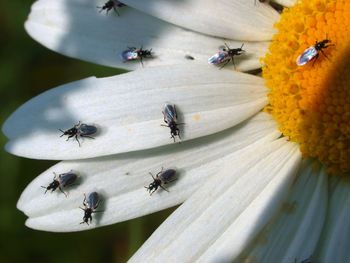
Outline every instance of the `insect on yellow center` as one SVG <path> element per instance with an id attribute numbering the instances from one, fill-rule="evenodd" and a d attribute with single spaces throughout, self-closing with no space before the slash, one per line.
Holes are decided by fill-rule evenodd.
<path id="1" fill-rule="evenodd" d="M 332 174 L 349 174 L 350 170 L 350 23 L 350 0 L 304 0 L 298 2 L 292 7 L 283 11 L 280 21 L 275 25 L 278 31 L 273 39 L 268 52 L 264 59 L 263 76 L 269 91 L 269 103 L 264 110 L 270 113 L 278 123 L 280 131 L 292 141 L 297 142 L 304 157 L 316 158 L 327 167 L 328 172 Z M 318 56 L 311 59 L 304 66 L 298 66 L 296 60 L 308 47 L 315 47 L 316 42 L 320 42 L 327 39 L 331 41 L 326 48 L 317 51 Z"/>

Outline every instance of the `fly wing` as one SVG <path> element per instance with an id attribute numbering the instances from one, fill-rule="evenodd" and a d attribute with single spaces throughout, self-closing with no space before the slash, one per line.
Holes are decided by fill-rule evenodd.
<path id="1" fill-rule="evenodd" d="M 302 66 L 304 65 L 313 59 L 318 53 L 318 52 L 314 46 L 308 48 L 297 58 L 296 63 L 298 66 Z"/>
<path id="2" fill-rule="evenodd" d="M 64 187 L 65 187 L 72 184 L 76 181 L 77 177 L 78 176 L 74 173 L 70 172 L 69 173 L 65 173 L 60 175 L 58 179 L 61 186 Z"/>
<path id="3" fill-rule="evenodd" d="M 127 50 L 126 50 L 121 53 L 121 57 L 124 62 L 132 60 L 136 60 L 138 57 L 138 55 L 136 51 L 134 50 L 129 49 Z"/>
<path id="4" fill-rule="evenodd" d="M 84 135 L 91 135 L 97 132 L 97 128 L 94 126 L 85 124 L 81 124 L 79 129 L 81 134 Z"/>
<path id="5" fill-rule="evenodd" d="M 167 122 L 168 123 L 174 122 L 175 121 L 176 123 L 177 119 L 177 115 L 175 105 L 171 104 L 166 104 L 164 107 L 164 118 Z"/>
<path id="6" fill-rule="evenodd" d="M 120 7 L 127 6 L 121 2 L 117 0 L 114 0 L 114 2 L 117 7 Z"/>
<path id="7" fill-rule="evenodd" d="M 99 196 L 97 192 L 92 192 L 88 194 L 86 202 L 87 202 L 87 204 L 88 208 L 95 209 L 97 207 L 99 200 Z"/>
<path id="8" fill-rule="evenodd" d="M 160 175 L 160 179 L 161 179 L 164 184 L 165 182 L 165 184 L 175 180 L 176 178 L 176 171 L 173 169 L 169 169 L 165 171 Z"/>
<path id="9" fill-rule="evenodd" d="M 228 60 L 229 58 L 230 60 L 230 56 L 229 56 L 227 51 L 220 51 L 208 59 L 208 63 L 211 64 L 217 65 L 222 63 Z"/>

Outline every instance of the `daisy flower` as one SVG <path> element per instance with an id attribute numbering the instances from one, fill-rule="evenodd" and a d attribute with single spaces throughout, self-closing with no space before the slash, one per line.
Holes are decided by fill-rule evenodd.
<path id="1" fill-rule="evenodd" d="M 57 232 L 79 231 L 123 221 L 181 204 L 132 257 L 131 262 L 350 262 L 350 253 L 347 247 L 350 237 L 350 194 L 347 176 L 350 170 L 349 83 L 349 43 L 350 3 L 345 0 L 280 0 L 270 4 L 252 0 L 218 1 L 125 0 L 118 8 L 119 16 L 110 12 L 106 16 L 95 7 L 105 3 L 85 0 L 40 0 L 34 4 L 25 28 L 32 37 L 47 47 L 63 54 L 104 65 L 123 68 L 134 71 L 113 77 L 98 79 L 92 77 L 49 90 L 24 104 L 4 123 L 3 132 L 9 139 L 6 149 L 16 155 L 37 159 L 63 160 L 37 177 L 22 193 L 17 207 L 29 217 L 25 225 L 35 229 Z M 44 194 L 42 187 L 52 182 L 53 173 L 62 174 L 71 171 L 78 174 L 78 184 L 67 189 L 68 197 L 60 193 Z M 206 61 L 226 43 L 230 48 L 240 48 L 244 42 L 245 53 L 235 58 L 235 68 L 232 62 L 220 70 Z M 172 142 L 168 127 L 163 127 L 163 103 L 171 103 L 177 106 L 182 144 Z M 98 128 L 94 140 L 80 137 L 81 147 L 73 140 L 65 141 L 57 129 L 68 129 L 80 121 Z M 102 201 L 100 208 L 104 213 L 93 214 L 92 225 L 79 224 L 84 213 L 79 209 L 86 193 L 97 191 Z M 149 173 L 156 174 L 163 168 L 176 170 L 177 180 L 167 186 L 169 192 L 159 188 L 151 197 L 144 188 L 153 181 Z M 152 56 L 139 61 L 122 61 L 118 56 L 129 47 L 152 50 Z M 295 61 L 307 48 L 309 52 L 300 59 L 309 62 L 300 67 Z M 245 72 L 257 69 L 263 65 L 262 78 Z M 279 15 L 271 5 L 288 7 Z"/>

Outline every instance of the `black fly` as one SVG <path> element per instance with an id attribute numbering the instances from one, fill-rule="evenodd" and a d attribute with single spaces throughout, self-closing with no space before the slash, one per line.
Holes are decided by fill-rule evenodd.
<path id="1" fill-rule="evenodd" d="M 106 16 L 110 10 L 113 9 L 119 17 L 119 14 L 117 10 L 117 9 L 122 7 L 126 5 L 119 1 L 115 0 L 109 0 L 102 6 L 98 7 L 96 7 L 100 9 L 99 11 L 100 13 L 105 10 L 106 10 Z"/>
<path id="2" fill-rule="evenodd" d="M 309 61 L 314 60 L 313 64 L 314 63 L 315 63 L 319 56 L 319 52 L 321 52 L 328 60 L 328 58 L 324 52 L 323 49 L 325 49 L 329 47 L 330 46 L 334 46 L 334 44 L 330 44 L 331 42 L 331 40 L 327 39 L 322 40 L 324 41 L 316 41 L 315 45 L 312 46 L 308 48 L 300 55 L 298 57 L 296 61 L 296 63 L 298 66 L 302 66 L 309 62 Z"/>
<path id="3" fill-rule="evenodd" d="M 184 123 L 177 123 L 177 115 L 176 108 L 174 104 L 165 104 L 164 109 L 162 112 L 163 113 L 164 121 L 167 125 L 163 125 L 163 123 L 161 126 L 169 127 L 170 129 L 171 138 L 173 138 L 175 143 L 175 136 L 177 136 L 181 139 L 180 135 L 180 131 L 178 127 L 176 126 L 180 125 L 184 125 Z"/>
<path id="4" fill-rule="evenodd" d="M 58 179 L 56 173 L 54 173 L 54 177 L 52 182 L 47 186 L 41 186 L 41 187 L 46 189 L 45 193 L 45 195 L 47 191 L 51 190 L 51 192 L 53 192 L 58 188 L 67 198 L 67 194 L 63 191 L 63 188 L 73 184 L 76 180 L 77 179 L 77 175 L 71 171 L 70 172 L 61 174 L 58 175 Z"/>
<path id="5" fill-rule="evenodd" d="M 149 174 L 153 177 L 153 182 L 148 185 L 150 186 L 146 187 L 145 185 L 145 187 L 149 192 L 151 196 L 160 186 L 163 190 L 168 191 L 164 186 L 166 184 L 176 180 L 176 170 L 172 169 L 165 170 L 163 173 L 163 166 L 162 169 L 159 173 L 157 173 L 155 177 L 154 177 L 152 173 Z"/>
<path id="6" fill-rule="evenodd" d="M 244 42 L 240 48 L 234 48 L 232 49 L 225 43 L 226 48 L 224 48 L 214 55 L 208 59 L 208 63 L 210 64 L 217 65 L 224 64 L 219 68 L 221 69 L 222 68 L 231 61 L 232 61 L 235 68 L 234 57 L 234 56 L 238 56 L 243 54 L 246 51 L 242 49 L 244 44 Z"/>
<path id="7" fill-rule="evenodd" d="M 84 208 L 80 207 L 84 212 L 83 221 L 79 224 L 84 224 L 85 222 L 88 226 L 92 221 L 92 214 L 98 212 L 102 212 L 100 211 L 96 211 L 100 203 L 100 201 L 99 196 L 97 192 L 90 192 L 86 198 L 86 195 L 84 193 L 84 197 L 83 204 Z"/>
<path id="8" fill-rule="evenodd" d="M 81 146 L 79 141 L 78 136 L 81 137 L 86 137 L 92 139 L 94 139 L 94 137 L 89 136 L 92 135 L 96 133 L 97 132 L 97 128 L 95 126 L 91 125 L 84 124 L 79 121 L 79 123 L 75 125 L 71 128 L 65 131 L 60 129 L 59 129 L 62 133 L 61 137 L 65 135 L 68 135 L 67 142 L 70 138 L 75 137 L 76 141 L 78 142 L 79 146 Z"/>
<path id="9" fill-rule="evenodd" d="M 140 60 L 140 61 L 143 67 L 143 58 L 153 57 L 152 56 L 152 49 L 149 50 L 145 49 L 141 46 L 141 48 L 131 47 L 127 47 L 129 48 L 121 53 L 121 57 L 124 63 L 125 62 L 135 60 Z"/>

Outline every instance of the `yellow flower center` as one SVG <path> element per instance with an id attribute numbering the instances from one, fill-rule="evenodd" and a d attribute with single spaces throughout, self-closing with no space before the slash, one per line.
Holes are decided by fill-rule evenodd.
<path id="1" fill-rule="evenodd" d="M 278 122 L 280 131 L 292 141 L 299 143 L 301 151 L 304 157 L 312 157 L 316 158 L 325 165 L 331 174 L 344 174 L 350 172 L 350 25 L 350 0 L 305 0 L 300 1 L 291 8 L 283 11 L 280 21 L 275 25 L 278 30 L 272 41 L 268 53 L 264 59 L 263 76 L 269 89 L 269 105 L 264 109 L 273 115 L 274 119 Z M 298 66 L 296 60 L 307 48 L 316 46 L 316 42 L 320 42 L 327 39 L 331 41 L 326 48 L 316 49 L 319 57 L 315 57 L 303 66 Z"/>

